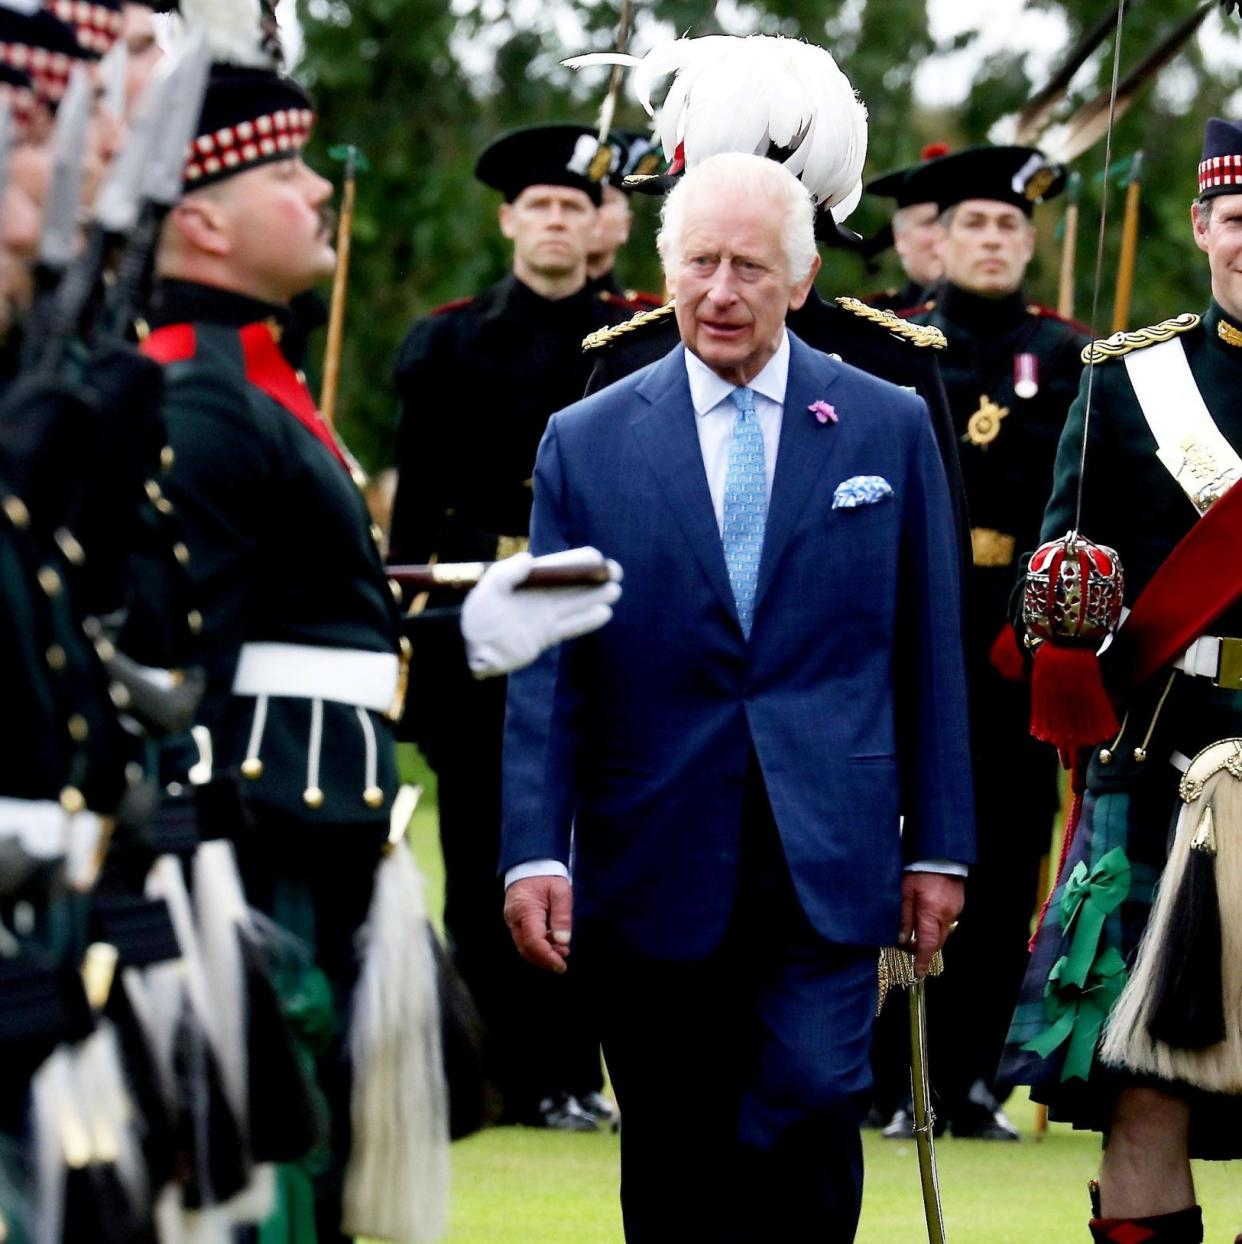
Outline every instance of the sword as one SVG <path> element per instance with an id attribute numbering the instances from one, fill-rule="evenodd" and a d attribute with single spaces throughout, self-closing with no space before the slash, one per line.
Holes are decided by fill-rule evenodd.
<path id="1" fill-rule="evenodd" d="M 901 947 L 886 947 L 880 951 L 878 966 L 878 995 L 876 1013 L 879 1014 L 890 988 L 903 988 L 908 994 L 914 1136 L 918 1158 L 929 1244 L 946 1244 L 947 1236 L 941 1202 L 933 1134 L 935 1115 L 931 1105 L 926 1025 L 925 978 L 915 977 L 913 954 Z M 928 969 L 928 976 L 939 975 L 943 970 L 943 956 L 937 951 Z"/>

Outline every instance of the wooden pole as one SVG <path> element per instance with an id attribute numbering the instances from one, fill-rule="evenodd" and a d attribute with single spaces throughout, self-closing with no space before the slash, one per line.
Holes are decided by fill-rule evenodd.
<path id="1" fill-rule="evenodd" d="M 1128 186 L 1116 285 L 1112 332 L 1125 330 L 1128 325 L 1137 251 L 1139 210 L 1141 194 L 1141 174 L 1142 152 L 1137 150 L 1132 161 Z"/>
<path id="2" fill-rule="evenodd" d="M 1067 319 L 1074 319 L 1076 250 L 1079 215 L 1079 197 L 1081 178 L 1077 172 L 1070 174 L 1064 219 L 1060 266 L 1057 311 Z"/>
<path id="3" fill-rule="evenodd" d="M 351 145 L 347 149 L 341 209 L 336 240 L 337 262 L 333 285 L 323 372 L 323 379 L 319 405 L 322 416 L 330 426 L 334 425 L 342 346 L 346 296 L 348 282 L 351 238 L 356 189 L 357 148 Z"/>

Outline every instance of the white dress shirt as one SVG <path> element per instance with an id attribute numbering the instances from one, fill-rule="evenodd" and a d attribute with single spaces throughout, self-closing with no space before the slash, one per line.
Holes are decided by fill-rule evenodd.
<path id="1" fill-rule="evenodd" d="M 723 531 L 723 508 L 730 444 L 738 409 L 730 398 L 736 388 L 687 349 L 684 355 L 701 454 L 718 530 Z M 748 385 L 754 395 L 754 404 L 763 437 L 767 497 L 771 499 L 787 383 L 790 352 L 788 333 L 783 331 L 777 351 Z M 505 876 L 506 889 L 516 881 L 531 876 L 569 876 L 568 868 L 558 860 L 531 860 L 508 869 Z M 968 869 L 954 861 L 922 860 L 906 865 L 905 872 L 935 872 L 964 877 Z"/>
<path id="2" fill-rule="evenodd" d="M 685 359 L 700 448 L 718 529 L 723 532 L 723 506 L 730 448 L 738 409 L 731 399 L 736 387 L 722 378 L 688 349 Z M 754 406 L 763 438 L 767 498 L 770 502 L 778 450 L 790 355 L 788 333 L 782 332 L 780 346 L 758 375 L 748 385 L 754 396 Z"/>

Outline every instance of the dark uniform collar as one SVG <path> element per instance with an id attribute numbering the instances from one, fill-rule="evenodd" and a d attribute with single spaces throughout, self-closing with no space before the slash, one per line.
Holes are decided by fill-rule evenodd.
<path id="1" fill-rule="evenodd" d="M 1208 340 L 1238 361 L 1242 361 L 1242 322 L 1226 313 L 1214 299 L 1204 316 L 1204 325 Z"/>
<path id="2" fill-rule="evenodd" d="M 949 282 L 945 282 L 936 302 L 936 308 L 945 318 L 979 336 L 1001 336 L 1013 330 L 1023 322 L 1028 314 L 1023 293 L 1020 288 L 1009 295 L 998 299 L 985 297 L 968 291 Z"/>
<path id="3" fill-rule="evenodd" d="M 599 301 L 599 292 L 591 288 L 589 282 L 576 292 L 566 298 L 553 300 L 544 297 L 528 286 L 511 272 L 499 285 L 501 307 L 507 315 L 537 317 L 544 322 L 574 322 L 581 321 L 591 306 Z"/>
<path id="4" fill-rule="evenodd" d="M 153 329 L 169 324 L 193 322 L 208 322 L 237 328 L 273 318 L 283 331 L 288 325 L 292 316 L 289 307 L 265 302 L 231 290 L 177 279 L 168 279 L 160 282 L 155 291 L 148 320 Z"/>
<path id="5" fill-rule="evenodd" d="M 275 327 L 281 351 L 294 367 L 302 367 L 306 350 L 306 332 L 311 326 L 299 326 L 291 309 L 276 302 L 267 302 L 215 285 L 199 285 L 197 281 L 165 280 L 156 286 L 147 320 L 151 328 L 161 328 L 169 323 L 212 323 L 228 328 L 243 328 L 250 323 L 270 320 Z"/>

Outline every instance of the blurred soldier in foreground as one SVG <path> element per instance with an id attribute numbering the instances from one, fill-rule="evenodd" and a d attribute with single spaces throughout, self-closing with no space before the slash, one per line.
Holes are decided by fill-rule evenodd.
<path id="1" fill-rule="evenodd" d="M 1196 1244 L 1204 1238 L 1188 1158 L 1231 1159 L 1242 1156 L 1242 775 L 1237 736 L 1242 735 L 1242 585 L 1236 553 L 1242 534 L 1242 415 L 1236 401 L 1242 376 L 1242 126 L 1213 118 L 1207 126 L 1191 222 L 1196 243 L 1207 255 L 1212 290 L 1208 309 L 1093 343 L 1083 356 L 1090 363 L 1060 442 L 1041 540 L 1057 540 L 1072 528 L 1119 555 L 1129 614 L 1100 663 L 1122 720 L 1116 736 L 1078 756 L 1086 788 L 1077 830 L 1036 944 L 1003 1070 L 1050 1107 L 1050 1117 L 1103 1132 L 1105 1145 L 1090 1227 L 1094 1241 Z M 1087 440 L 1085 476 L 1079 476 L 1084 436 Z"/>
<path id="2" fill-rule="evenodd" d="M 967 909 L 946 951 L 944 984 L 929 995 L 933 1085 L 939 1096 L 941 1116 L 958 1136 L 1018 1140 L 1018 1134 L 1000 1110 L 995 1075 L 1008 1018 L 1020 983 L 1042 856 L 1047 852 L 1058 798 L 1055 755 L 1028 734 L 1029 702 L 1023 667 L 1006 619 L 1019 553 L 1035 546 L 1042 505 L 1050 487 L 1056 444 L 1078 381 L 1085 331 L 1026 298 L 1021 284 L 1034 248 L 1033 208 L 1061 190 L 1065 172 L 1031 148 L 984 146 L 935 159 L 911 175 L 904 189 L 909 198 L 937 202 L 942 211 L 944 283 L 935 301 L 913 314 L 913 321 L 942 330 L 949 342 L 941 365 L 959 442 L 972 528 L 973 567 L 968 594 L 966 641 L 972 693 L 972 732 L 980 859 L 967 884 Z M 895 1138 L 910 1135 L 911 1119 L 903 1110 L 887 1132 Z M 968 1010 L 973 1020 L 965 1029 L 953 1019 Z"/>
<path id="3" fill-rule="evenodd" d="M 927 161 L 948 154 L 945 144 L 930 144 L 922 150 L 919 164 L 893 171 L 870 181 L 865 188 L 865 193 L 895 200 L 896 207 L 888 227 L 894 247 L 907 279 L 902 287 L 885 290 L 866 299 L 870 305 L 894 311 L 908 310 L 925 301 L 943 275 L 944 267 L 940 251 L 943 235 L 939 206 L 935 202 L 918 199 L 918 182 L 913 176 Z"/>
<path id="4" fill-rule="evenodd" d="M 510 556 L 527 546 L 534 459 L 550 413 L 580 397 L 589 369 L 578 348 L 583 335 L 632 313 L 614 294 L 587 286 L 586 257 L 612 153 L 583 125 L 536 126 L 497 138 L 478 159 L 476 175 L 505 197 L 499 213 L 502 233 L 513 243 L 513 270 L 483 294 L 440 309 L 411 327 L 393 369 L 404 412 L 396 443 L 399 477 L 391 524 L 389 558 L 393 562 L 485 560 Z M 589 1131 L 612 1112 L 603 1096 L 598 1041 L 580 1027 L 570 984 L 538 975 L 515 954 L 500 916 L 500 884 L 496 876 L 500 823 L 500 773 L 505 694 L 504 681 L 474 682 L 462 658 L 454 597 L 434 593 L 411 633 L 417 649 L 408 729 L 438 776 L 440 831 L 446 873 L 445 924 L 457 966 L 473 994 L 488 1030 L 491 1067 L 504 1101 L 504 1121 Z M 550 1042 L 532 1031 L 517 1002 L 529 986 L 563 1014 Z"/>

